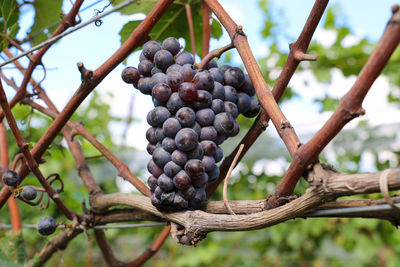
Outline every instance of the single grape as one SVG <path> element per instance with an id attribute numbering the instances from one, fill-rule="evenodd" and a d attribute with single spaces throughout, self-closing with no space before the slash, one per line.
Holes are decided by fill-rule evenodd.
<path id="1" fill-rule="evenodd" d="M 222 150 L 218 145 L 215 153 L 214 156 L 214 158 L 216 163 L 217 163 L 221 161 L 223 157 L 223 152 Z"/>
<path id="2" fill-rule="evenodd" d="M 154 98 L 152 98 L 152 100 L 154 107 L 162 106 L 165 107 L 166 105 L 166 103 L 161 102 Z"/>
<path id="3" fill-rule="evenodd" d="M 227 85 L 224 86 L 225 92 L 225 101 L 229 101 L 235 103 L 237 102 L 238 98 L 236 89 L 234 87 Z"/>
<path id="4" fill-rule="evenodd" d="M 201 160 L 206 172 L 208 172 L 212 170 L 213 170 L 215 164 L 215 160 L 213 156 L 210 156 L 204 155 L 202 159 Z"/>
<path id="5" fill-rule="evenodd" d="M 233 131 L 229 134 L 229 137 L 233 137 L 235 136 L 239 133 L 240 129 L 240 125 L 235 121 L 234 123 L 234 127 Z"/>
<path id="6" fill-rule="evenodd" d="M 200 132 L 199 139 L 200 141 L 207 140 L 216 141 L 217 137 L 217 132 L 213 126 L 205 126 L 207 127 L 202 127 Z"/>
<path id="7" fill-rule="evenodd" d="M 137 68 L 133 67 L 126 67 L 122 72 L 121 76 L 123 81 L 126 83 L 131 84 L 136 84 L 138 81 L 140 77 L 140 74 Z"/>
<path id="8" fill-rule="evenodd" d="M 197 91 L 193 83 L 186 82 L 182 82 L 184 83 L 181 83 L 178 90 L 179 90 L 179 96 L 185 101 L 192 101 L 196 99 L 197 97 Z"/>
<path id="9" fill-rule="evenodd" d="M 184 166 L 188 159 L 187 154 L 184 152 L 180 150 L 176 150 L 172 152 L 171 157 L 172 161 L 177 164 L 181 166 Z"/>
<path id="10" fill-rule="evenodd" d="M 249 110 L 245 113 L 243 113 L 244 116 L 249 118 L 254 117 L 259 114 L 260 108 L 259 102 L 257 98 L 252 97 L 250 102 L 250 106 Z"/>
<path id="11" fill-rule="evenodd" d="M 152 88 L 156 85 L 160 83 L 166 83 L 166 81 L 167 75 L 164 73 L 155 73 L 151 78 L 151 86 Z"/>
<path id="12" fill-rule="evenodd" d="M 236 88 L 238 88 L 242 86 L 245 81 L 245 76 L 243 72 L 240 68 L 235 67 L 231 67 L 224 72 L 224 80 L 226 85 L 230 85 Z"/>
<path id="13" fill-rule="evenodd" d="M 158 178 L 157 182 L 159 186 L 164 192 L 168 192 L 173 190 L 174 188 L 173 180 L 168 176 L 165 174 L 161 174 Z"/>
<path id="14" fill-rule="evenodd" d="M 196 121 L 191 128 L 192 129 L 195 131 L 198 136 L 200 136 L 201 130 L 201 128 L 200 123 L 199 125 Z"/>
<path id="15" fill-rule="evenodd" d="M 161 168 L 163 168 L 167 162 L 171 161 L 171 154 L 167 152 L 164 148 L 160 147 L 158 147 L 153 151 L 152 158 L 156 165 L 157 165 Z"/>
<path id="16" fill-rule="evenodd" d="M 159 43 L 155 41 L 149 41 L 144 44 L 142 52 L 145 57 L 150 60 L 154 60 L 153 59 L 156 53 L 157 52 L 162 49 Z"/>
<path id="17" fill-rule="evenodd" d="M 203 173 L 200 177 L 196 177 L 191 179 L 192 185 L 196 188 L 200 188 L 205 186 L 205 185 L 208 181 L 208 175 L 207 173 Z"/>
<path id="18" fill-rule="evenodd" d="M 218 65 L 215 59 L 213 59 L 209 61 L 206 65 L 205 69 L 208 70 L 212 68 L 218 68 Z"/>
<path id="19" fill-rule="evenodd" d="M 176 150 L 176 147 L 174 139 L 169 137 L 165 137 L 162 141 L 161 146 L 163 149 L 169 153 L 171 153 Z"/>
<path id="20" fill-rule="evenodd" d="M 176 55 L 175 61 L 177 65 L 178 64 L 182 66 L 186 64 L 194 64 L 193 55 L 185 51 L 183 51 Z"/>
<path id="21" fill-rule="evenodd" d="M 196 192 L 195 188 L 194 187 L 190 185 L 189 187 L 183 190 L 179 191 L 182 196 L 187 200 L 188 200 L 192 199 Z M 189 184 L 191 183 L 189 177 Z"/>
<path id="22" fill-rule="evenodd" d="M 179 193 L 175 193 L 175 195 L 173 203 L 173 207 L 177 210 L 186 209 L 188 206 L 188 201 L 183 198 Z"/>
<path id="23" fill-rule="evenodd" d="M 219 178 L 220 172 L 220 170 L 218 166 L 216 165 L 214 165 L 213 169 L 211 171 L 207 172 L 208 176 L 208 182 L 210 183 L 215 181 Z"/>
<path id="24" fill-rule="evenodd" d="M 158 73 L 162 73 L 164 72 L 160 69 L 156 67 L 153 67 L 151 71 L 151 76 L 153 76 Z"/>
<path id="25" fill-rule="evenodd" d="M 16 186 L 20 180 L 20 176 L 19 175 L 17 172 L 10 170 L 8 170 L 4 172 L 2 177 L 4 184 L 5 184 L 12 187 Z"/>
<path id="26" fill-rule="evenodd" d="M 233 130 L 234 128 L 234 119 L 231 114 L 230 114 L 226 112 L 224 112 L 217 114 L 215 117 L 214 123 L 213 125 L 215 129 L 216 129 L 218 133 L 223 134 L 229 135 Z"/>
<path id="27" fill-rule="evenodd" d="M 212 94 L 212 99 L 219 99 L 223 101 L 225 100 L 225 90 L 224 86 L 220 83 L 216 81 L 215 80 L 214 85 L 213 89 L 209 92 Z"/>
<path id="28" fill-rule="evenodd" d="M 176 134 L 175 139 L 175 143 L 178 149 L 179 149 L 185 152 L 193 150 L 196 147 L 198 139 L 198 136 L 194 130 L 190 128 L 183 128 Z"/>
<path id="29" fill-rule="evenodd" d="M 184 167 L 184 169 L 187 173 L 191 179 L 198 177 L 201 177 L 205 171 L 204 167 L 201 161 L 202 160 L 196 159 L 190 159 L 192 160 L 188 160 Z"/>
<path id="30" fill-rule="evenodd" d="M 230 68 L 232 67 L 229 65 L 224 65 L 220 67 L 221 71 L 224 73 Z"/>
<path id="31" fill-rule="evenodd" d="M 185 106 L 185 102 L 181 99 L 178 92 L 173 92 L 175 93 L 172 93 L 166 104 L 167 109 L 169 110 L 171 114 L 175 114 L 179 109 Z"/>
<path id="32" fill-rule="evenodd" d="M 152 96 L 158 101 L 163 103 L 167 101 L 172 93 L 172 91 L 170 87 L 167 84 L 163 83 L 159 83 L 153 87 L 152 92 Z"/>
<path id="33" fill-rule="evenodd" d="M 225 108 L 224 101 L 220 99 L 213 99 L 211 105 L 211 109 L 215 112 L 213 113 L 217 114 L 221 113 L 225 111 Z"/>
<path id="34" fill-rule="evenodd" d="M 161 195 L 164 191 L 157 185 L 154 191 L 154 195 L 159 199 L 161 198 Z"/>
<path id="35" fill-rule="evenodd" d="M 26 186 L 22 189 L 21 193 L 22 197 L 28 200 L 34 200 L 36 198 L 37 194 L 37 193 L 36 189 L 31 186 Z"/>
<path id="36" fill-rule="evenodd" d="M 147 120 L 148 124 L 154 127 L 162 127 L 163 124 L 165 120 L 167 120 L 171 115 L 171 114 L 168 110 L 168 109 L 162 106 L 158 106 L 156 107 L 148 113 L 147 118 Z"/>
<path id="37" fill-rule="evenodd" d="M 204 153 L 204 155 L 212 156 L 215 155 L 217 149 L 217 145 L 213 141 L 209 140 L 204 140 L 200 142 L 200 143 L 203 149 Z"/>
<path id="38" fill-rule="evenodd" d="M 165 70 L 174 63 L 174 59 L 172 54 L 167 50 L 162 50 L 164 49 L 157 51 L 155 55 L 154 56 L 154 62 L 157 67 L 162 70 Z"/>
<path id="39" fill-rule="evenodd" d="M 216 67 L 212 68 L 210 68 L 209 71 L 212 76 L 213 77 L 215 82 L 224 83 L 224 74 L 220 68 Z"/>
<path id="40" fill-rule="evenodd" d="M 161 194 L 160 197 L 158 197 L 154 194 L 152 194 L 150 198 L 152 205 L 158 208 L 161 207 L 161 199 L 160 201 Z"/>
<path id="41" fill-rule="evenodd" d="M 249 96 L 245 93 L 239 93 L 237 94 L 238 98 L 237 103 L 238 112 L 242 114 L 247 112 L 250 108 L 251 102 L 251 97 Z"/>
<path id="42" fill-rule="evenodd" d="M 197 71 L 197 69 L 191 64 L 186 64 L 181 67 L 180 71 L 183 76 L 185 82 L 191 82 L 193 81 L 193 77 L 196 75 Z"/>
<path id="43" fill-rule="evenodd" d="M 204 188 L 197 188 L 196 190 L 195 188 L 195 193 L 191 200 L 189 200 L 189 206 L 195 209 L 200 209 L 205 204 L 206 198 L 206 193 Z"/>
<path id="44" fill-rule="evenodd" d="M 191 182 L 190 178 L 186 172 L 187 171 L 181 170 L 174 176 L 173 181 L 173 182 L 176 188 L 180 190 L 184 190 L 190 187 L 191 186 Z"/>
<path id="45" fill-rule="evenodd" d="M 163 169 L 158 166 L 153 160 L 150 160 L 147 165 L 147 168 L 150 173 L 155 177 L 157 178 L 158 177 L 163 173 Z"/>
<path id="46" fill-rule="evenodd" d="M 224 134 L 221 135 L 220 133 L 217 137 L 216 141 L 214 142 L 218 145 L 221 145 L 227 138 L 228 137 Z"/>
<path id="47" fill-rule="evenodd" d="M 156 128 L 155 135 L 158 142 L 162 142 L 165 137 L 164 132 L 163 134 L 163 129 L 161 127 L 157 127 L 159 128 Z"/>
<path id="48" fill-rule="evenodd" d="M 173 204 L 174 199 L 175 195 L 175 192 L 173 191 L 171 192 L 166 192 L 162 193 L 161 198 L 161 203 L 164 207 L 162 208 L 166 208 Z"/>
<path id="49" fill-rule="evenodd" d="M 152 155 L 152 154 L 156 147 L 157 146 L 149 143 L 146 147 L 146 149 L 148 153 L 148 154 Z"/>
<path id="50" fill-rule="evenodd" d="M 181 72 L 181 70 L 182 66 L 175 63 L 176 64 L 173 64 L 167 68 L 166 72 L 167 76 L 170 72 L 174 71 Z"/>
<path id="51" fill-rule="evenodd" d="M 183 107 L 177 111 L 176 114 L 176 118 L 182 126 L 183 127 L 189 127 L 193 126 L 194 123 L 196 118 L 195 112 L 190 108 L 188 107 Z"/>
<path id="52" fill-rule="evenodd" d="M 148 184 L 151 190 L 151 191 L 155 192 L 154 191 L 158 185 L 157 180 L 157 178 L 151 175 L 151 177 L 150 175 L 147 181 L 147 185 Z"/>
<path id="53" fill-rule="evenodd" d="M 142 60 L 138 65 L 138 70 L 143 76 L 147 77 L 151 76 L 151 72 L 153 67 L 154 67 L 153 63 L 149 60 Z"/>
<path id="54" fill-rule="evenodd" d="M 213 87 L 214 85 L 214 79 L 213 77 L 208 70 L 201 70 L 197 72 L 193 79 L 193 81 L 197 89 L 202 90 L 210 91 Z"/>
<path id="55" fill-rule="evenodd" d="M 237 105 L 234 103 L 229 101 L 225 101 L 224 104 L 224 111 L 232 115 L 232 116 L 235 120 L 237 118 L 239 113 L 238 110 Z"/>
<path id="56" fill-rule="evenodd" d="M 169 137 L 174 138 L 176 134 L 182 127 L 178 119 L 171 117 L 172 118 L 168 118 L 163 124 L 163 131 L 164 135 Z"/>
<path id="57" fill-rule="evenodd" d="M 173 177 L 183 169 L 177 164 L 172 161 L 169 161 L 164 167 L 164 172 L 167 176 L 172 177 Z"/>
<path id="58" fill-rule="evenodd" d="M 153 86 L 152 81 L 153 80 L 149 77 L 143 77 L 138 80 L 137 87 L 140 91 L 143 94 L 147 95 L 151 95 Z"/>
<path id="59" fill-rule="evenodd" d="M 181 47 L 180 43 L 179 42 L 176 38 L 172 37 L 169 37 L 165 39 L 162 44 L 162 49 L 168 50 L 171 54 L 175 56 L 180 51 Z"/>
<path id="60" fill-rule="evenodd" d="M 168 85 L 170 86 L 173 91 L 177 91 L 179 87 L 180 84 L 184 82 L 183 76 L 182 76 L 181 72 L 176 71 L 172 71 L 167 74 L 167 78 L 166 80 Z"/>
<path id="61" fill-rule="evenodd" d="M 208 91 L 202 90 L 198 90 L 197 93 L 197 98 L 193 102 L 192 104 L 194 109 L 198 110 L 210 107 L 212 102 L 212 96 Z"/>
<path id="62" fill-rule="evenodd" d="M 196 113 L 196 121 L 202 126 L 209 126 L 213 125 L 214 119 L 215 119 L 215 115 L 212 109 L 208 108 L 203 109 L 199 110 Z"/>
<path id="63" fill-rule="evenodd" d="M 144 60 L 149 60 L 144 56 L 143 51 L 142 51 L 139 56 L 139 62 L 140 62 Z"/>
<path id="64" fill-rule="evenodd" d="M 187 152 L 188 159 L 202 159 L 202 158 L 204 154 L 204 152 L 202 147 L 198 142 L 197 145 L 193 150 Z"/>
<path id="65" fill-rule="evenodd" d="M 40 219 L 37 225 L 37 229 L 40 234 L 43 235 L 47 236 L 53 234 L 55 231 L 57 227 L 55 219 L 51 217 L 45 217 L 41 219 Z"/>

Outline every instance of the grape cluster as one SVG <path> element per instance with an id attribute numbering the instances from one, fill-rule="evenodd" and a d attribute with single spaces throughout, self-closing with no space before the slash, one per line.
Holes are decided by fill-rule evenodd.
<path id="1" fill-rule="evenodd" d="M 257 115 L 260 109 L 258 101 L 254 96 L 255 90 L 248 76 L 239 68 L 226 65 L 219 68 L 215 60 L 210 61 L 204 70 L 196 69 L 192 55 L 188 52 L 182 51 L 179 42 L 174 37 L 169 37 L 160 44 L 154 41 L 150 41 L 144 44 L 138 68 L 132 67 L 125 68 L 122 73 L 122 79 L 127 83 L 132 84 L 144 94 L 151 95 L 155 107 L 147 115 L 147 121 L 150 126 L 145 135 L 148 141 L 147 150 L 152 157 L 147 166 L 148 170 L 152 174 L 148 179 L 148 184 L 151 190 L 151 203 L 161 211 L 173 211 L 185 209 L 200 209 L 206 201 L 205 185 L 218 179 L 220 172 L 219 167 L 215 164 L 222 160 L 223 156 L 222 150 L 219 146 L 229 137 L 236 136 L 239 132 L 240 128 L 235 119 L 241 114 L 247 117 L 253 117 Z"/>

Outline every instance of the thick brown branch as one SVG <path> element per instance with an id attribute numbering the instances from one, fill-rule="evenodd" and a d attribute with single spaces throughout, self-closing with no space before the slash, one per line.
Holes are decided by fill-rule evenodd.
<path id="1" fill-rule="evenodd" d="M 349 121 L 365 113 L 361 105 L 363 100 L 373 83 L 379 75 L 400 41 L 400 12 L 398 9 L 389 21 L 383 34 L 372 54 L 363 68 L 354 84 L 347 94 L 342 99 L 341 103 L 335 112 L 318 132 L 314 135 L 310 141 L 299 149 L 294 156 L 292 162 L 280 183 L 277 187 L 276 193 L 269 200 L 270 205 L 275 206 L 279 204 L 277 200 L 282 196 L 286 196 L 291 194 L 299 179 L 309 165 L 315 161 L 320 153 L 326 146 L 342 129 Z"/>

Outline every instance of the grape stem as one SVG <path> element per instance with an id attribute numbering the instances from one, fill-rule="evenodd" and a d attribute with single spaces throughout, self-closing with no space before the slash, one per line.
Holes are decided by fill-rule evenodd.
<path id="1" fill-rule="evenodd" d="M 220 58 L 221 55 L 227 51 L 233 48 L 234 48 L 233 42 L 223 47 L 216 49 L 213 50 L 207 54 L 199 64 L 197 64 L 197 68 L 200 69 L 204 69 L 205 67 L 208 63 L 210 61 L 214 58 Z"/>
<path id="2" fill-rule="evenodd" d="M 235 167 L 239 157 L 244 147 L 244 144 L 240 144 L 239 148 L 233 160 L 226 176 L 224 180 L 223 191 L 223 198 L 224 204 L 228 212 L 232 215 L 236 215 L 232 209 L 231 208 L 228 201 L 227 194 L 227 189 L 228 181 L 234 168 Z"/>

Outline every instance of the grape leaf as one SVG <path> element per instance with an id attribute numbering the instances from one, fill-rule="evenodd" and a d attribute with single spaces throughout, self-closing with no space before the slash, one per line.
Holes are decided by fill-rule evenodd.
<path id="1" fill-rule="evenodd" d="M 4 36 L 7 36 L 12 37 L 10 38 L 15 37 L 18 32 L 19 28 L 18 22 L 19 14 L 18 4 L 17 4 L 16 0 L 4 0 L 0 1 L 0 26 L 3 31 L 4 37 L 3 35 L 0 35 L 0 51 L 7 47 L 8 43 L 8 42 Z"/>
<path id="2" fill-rule="evenodd" d="M 185 6 L 181 3 L 175 4 L 170 5 L 170 7 L 155 26 L 150 33 L 151 39 L 162 42 L 165 38 L 172 36 L 177 38 L 181 37 L 185 39 L 186 46 L 185 50 L 191 53 L 191 46 L 187 15 L 186 16 Z M 195 42 L 196 53 L 201 56 L 202 48 L 202 29 L 201 6 L 201 1 L 194 1 L 190 4 L 194 28 Z M 138 8 L 125 9 L 122 14 L 129 14 L 129 12 L 142 13 L 148 13 L 154 5 L 154 1 L 140 1 L 140 4 L 134 5 Z M 122 44 L 127 39 L 132 32 L 141 22 L 141 20 L 126 23 L 120 32 L 121 42 Z M 219 22 L 212 18 L 211 27 L 211 37 L 218 39 L 222 34 L 222 28 Z"/>
<path id="3" fill-rule="evenodd" d="M 61 20 L 60 15 L 62 12 L 62 0 L 35 0 L 33 4 L 35 9 L 35 16 L 34 23 L 30 31 L 29 35 L 33 37 L 31 44 L 33 46 L 38 44 L 46 40 L 50 37 L 51 33 L 53 33 L 56 28 L 57 24 L 56 23 Z"/>

